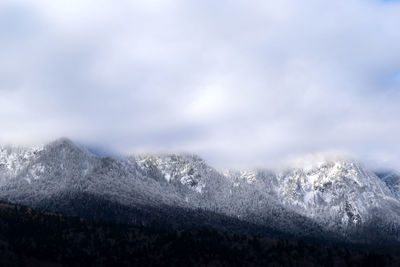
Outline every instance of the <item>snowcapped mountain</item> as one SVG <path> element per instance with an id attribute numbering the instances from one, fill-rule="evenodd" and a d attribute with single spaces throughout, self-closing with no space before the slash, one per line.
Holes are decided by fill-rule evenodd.
<path id="1" fill-rule="evenodd" d="M 95 155 L 66 139 L 61 139 L 44 146 L 30 148 L 0 147 L 0 200 L 77 215 L 133 223 L 158 222 L 162 223 L 168 220 L 174 224 L 219 226 L 236 225 L 243 222 L 248 227 L 264 227 L 270 231 L 306 237 L 317 237 L 326 236 L 354 242 L 368 242 L 400 239 L 400 201 L 399 197 L 400 177 L 393 172 L 376 174 L 369 171 L 355 161 L 346 159 L 325 160 L 306 167 L 298 166 L 280 170 L 253 170 L 220 172 L 211 167 L 202 159 L 194 155 L 138 155 L 119 159 Z"/>
<path id="2" fill-rule="evenodd" d="M 62 211 L 69 207 L 62 207 L 61 198 L 69 199 L 76 194 L 86 194 L 99 197 L 123 205 L 137 206 L 144 205 L 154 207 L 162 203 L 166 205 L 185 206 L 185 202 L 178 197 L 175 189 L 171 186 L 165 186 L 152 179 L 142 176 L 137 165 L 131 162 L 107 157 L 99 157 L 77 146 L 67 139 L 60 139 L 39 149 L 25 149 L 9 147 L 3 147 L 0 162 L 8 162 L 0 166 L 0 198 L 3 200 L 40 208 L 45 208 Z"/>
<path id="3" fill-rule="evenodd" d="M 166 183 L 173 186 L 179 191 L 181 197 L 192 207 L 203 208 L 214 211 L 219 211 L 219 206 L 215 203 L 223 203 L 229 189 L 226 182 L 226 177 L 213 168 L 206 164 L 204 160 L 195 155 L 180 154 L 182 155 L 138 155 L 136 158 L 130 156 L 131 162 L 137 163 L 143 175 L 149 177 L 154 177 L 161 183 Z"/>
<path id="4" fill-rule="evenodd" d="M 293 170 L 286 173 L 278 174 L 280 199 L 286 204 L 297 208 L 303 214 L 309 217 L 317 218 L 332 227 L 339 226 L 346 226 L 359 224 L 370 219 L 371 209 L 385 207 L 389 202 L 398 203 L 385 184 L 372 173 L 367 172 L 355 162 L 347 161 L 337 161 L 335 162 L 325 162 L 316 168 L 309 170 Z"/>
<path id="5" fill-rule="evenodd" d="M 398 195 L 394 194 L 387 185 L 373 173 L 368 171 L 356 162 L 350 160 L 323 161 L 312 168 L 296 168 L 274 173 L 269 171 L 243 172 L 236 176 L 236 181 L 243 180 L 247 184 L 264 187 L 268 194 L 276 197 L 282 205 L 296 212 L 329 229 L 346 237 L 361 238 L 363 231 L 379 224 L 380 231 L 384 231 L 386 236 L 395 234 L 399 238 L 398 231 L 400 224 L 400 204 Z"/>

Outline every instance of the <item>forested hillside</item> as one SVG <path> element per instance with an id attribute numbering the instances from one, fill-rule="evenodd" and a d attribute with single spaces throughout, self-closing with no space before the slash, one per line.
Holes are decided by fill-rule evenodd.
<path id="1" fill-rule="evenodd" d="M 68 216 L 0 202 L 0 266 L 142 266 L 146 265 L 159 266 L 213 266 L 217 265 L 238 266 L 248 265 L 263 266 L 267 265 L 276 266 L 395 266 L 400 263 L 400 258 L 392 251 L 374 253 L 360 250 L 316 245 L 316 244 L 272 238 L 265 238 L 221 232 L 206 228 L 180 231 L 148 227 L 134 227 L 121 224 L 94 222 L 75 217 Z"/>
<path id="2" fill-rule="evenodd" d="M 187 154 L 122 156 L 118 157 L 99 156 L 65 138 L 61 138 L 44 146 L 20 147 L 0 146 L 0 201 L 86 218 L 142 226 L 162 225 L 167 229 L 183 230 L 190 228 L 208 227 L 237 234 L 247 234 L 262 233 L 265 237 L 294 238 L 301 240 L 317 239 L 325 243 L 340 242 L 359 244 L 382 245 L 400 241 L 400 201 L 398 193 L 399 176 L 394 174 L 377 175 L 353 160 L 344 158 L 326 159 L 320 162 L 314 162 L 309 166 L 293 166 L 275 170 L 264 169 L 220 172 L 198 156 Z"/>

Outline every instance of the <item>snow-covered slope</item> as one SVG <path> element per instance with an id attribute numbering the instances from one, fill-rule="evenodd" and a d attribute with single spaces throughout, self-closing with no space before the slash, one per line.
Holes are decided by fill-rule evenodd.
<path id="1" fill-rule="evenodd" d="M 380 176 L 368 171 L 355 161 L 346 159 L 324 160 L 306 167 L 298 166 L 277 171 L 267 170 L 227 171 L 222 173 L 207 165 L 205 161 L 194 155 L 140 155 L 123 158 L 101 157 L 77 146 L 67 139 L 61 139 L 42 147 L 28 148 L 0 147 L 0 199 L 17 203 L 81 215 L 93 208 L 98 203 L 115 203 L 107 207 L 124 207 L 109 215 L 127 222 L 135 222 L 135 217 L 138 211 L 143 218 L 169 210 L 182 209 L 195 213 L 200 211 L 232 218 L 252 224 L 268 226 L 275 231 L 288 233 L 298 236 L 315 237 L 333 233 L 342 239 L 358 242 L 368 242 L 372 240 L 400 239 L 400 224 L 399 177 L 393 174 Z M 88 199 L 99 199 L 89 205 Z M 136 213 L 127 211 L 134 209 Z M 170 217 L 175 216 L 171 211 Z"/>
<path id="2" fill-rule="evenodd" d="M 207 181 L 208 178 L 217 174 L 213 169 L 206 165 L 204 161 L 195 155 L 139 155 L 136 160 L 141 169 L 148 175 L 151 176 L 157 175 L 163 178 L 168 182 L 181 184 L 194 191 L 200 194 L 202 194 L 206 185 L 213 181 Z"/>
<path id="3" fill-rule="evenodd" d="M 375 207 L 379 208 L 383 206 L 387 200 L 393 197 L 387 186 L 372 173 L 369 173 L 363 169 L 355 162 L 341 161 L 326 162 L 314 169 L 308 171 L 300 170 L 289 171 L 288 173 L 278 174 L 278 178 L 280 182 L 280 189 L 279 193 L 285 204 L 298 207 L 300 211 L 309 216 L 322 218 L 333 227 L 335 224 L 348 225 L 359 224 L 368 219 L 370 209 Z"/>
<path id="4" fill-rule="evenodd" d="M 400 200 L 400 173 L 396 171 L 392 170 L 380 170 L 382 171 L 377 171 L 375 174 L 383 181 L 390 190 L 395 197 L 399 200 Z"/>
<path id="5" fill-rule="evenodd" d="M 27 168 L 30 163 L 38 157 L 38 155 L 43 149 L 42 147 L 22 148 L 18 147 L 6 146 L 0 146 L 0 183 L 15 176 L 23 170 Z M 41 171 L 41 167 L 37 166 L 35 169 L 31 169 L 32 179 L 37 177 L 36 172 L 38 176 Z"/>
<path id="6" fill-rule="evenodd" d="M 207 209 L 217 211 L 219 206 L 215 203 L 220 203 L 227 194 L 228 188 L 225 177 L 213 168 L 206 164 L 204 160 L 195 155 L 181 154 L 177 155 L 139 155 L 130 159 L 137 163 L 144 176 L 155 178 L 162 183 L 166 183 L 173 186 L 180 192 L 180 196 L 193 207 L 201 207 Z"/>
<path id="7" fill-rule="evenodd" d="M 245 172 L 238 178 L 257 186 L 265 186 L 265 191 L 274 196 L 286 207 L 309 218 L 328 229 L 341 233 L 346 236 L 373 224 L 378 220 L 383 221 L 379 227 L 386 228 L 390 225 L 397 228 L 400 224 L 400 202 L 388 187 L 373 173 L 367 171 L 356 162 L 349 160 L 338 160 L 332 161 L 326 160 L 311 168 L 298 168 L 277 172 L 259 171 L 251 174 Z"/>
<path id="8" fill-rule="evenodd" d="M 195 156 L 185 156 L 171 155 L 156 156 L 138 156 L 137 160 L 140 167 L 148 176 L 158 176 L 162 180 L 175 184 L 183 185 L 200 195 L 207 191 L 206 205 L 201 206 L 218 212 L 252 222 L 273 224 L 280 228 L 286 227 L 294 231 L 306 230 L 310 223 L 314 223 L 327 231 L 333 231 L 348 239 L 363 240 L 362 234 L 364 230 L 368 229 L 379 221 L 385 237 L 393 234 L 393 229 L 400 229 L 400 202 L 384 182 L 373 173 L 368 171 L 355 161 L 348 159 L 325 160 L 303 167 L 290 168 L 279 171 L 263 170 L 246 170 L 238 171 L 230 170 L 220 173 L 206 165 L 204 161 Z M 304 219 L 307 225 L 303 224 Z M 400 237 L 397 233 L 396 238 Z"/>
<path id="9" fill-rule="evenodd" d="M 77 146 L 67 139 L 60 139 L 45 146 L 38 150 L 15 148 L 8 148 L 9 153 L 2 153 L 1 162 L 12 162 L 11 167 L 0 173 L 0 199 L 36 207 L 40 207 L 45 200 L 61 194 L 67 195 L 80 192 L 102 196 L 102 197 L 125 205 L 149 205 L 156 206 L 160 203 L 181 206 L 185 203 L 176 196 L 173 186 L 164 186 L 152 179 L 148 179 L 140 173 L 136 164 L 128 161 L 115 159 L 110 157 L 99 157 Z M 24 152 L 18 157 L 19 151 Z"/>

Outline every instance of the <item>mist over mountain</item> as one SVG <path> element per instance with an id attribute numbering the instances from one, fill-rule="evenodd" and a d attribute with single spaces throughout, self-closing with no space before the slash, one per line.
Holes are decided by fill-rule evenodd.
<path id="1" fill-rule="evenodd" d="M 254 170 L 234 170 L 218 171 L 196 155 L 183 154 L 163 155 L 134 155 L 116 158 L 96 155 L 64 138 L 43 146 L 31 147 L 19 147 L 3 146 L 0 150 L 0 200 L 32 207 L 95 219 L 139 225 L 150 225 L 175 229 L 207 226 L 220 230 L 276 236 L 361 244 L 384 244 L 400 242 L 400 204 L 399 191 L 400 177 L 395 173 L 373 173 L 353 159 L 341 159 L 320 161 L 302 168 L 298 166 L 277 170 L 260 169 Z"/>
<path id="2" fill-rule="evenodd" d="M 400 0 L 273 1 L 105 0 L 66 1 L 2 0 L 0 6 L 0 266 L 132 266 L 263 266 L 267 265 L 312 266 L 400 266 L 400 30 Z"/>

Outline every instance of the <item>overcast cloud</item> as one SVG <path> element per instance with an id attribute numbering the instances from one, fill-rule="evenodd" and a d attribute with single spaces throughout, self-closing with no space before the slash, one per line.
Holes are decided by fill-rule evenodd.
<path id="1" fill-rule="evenodd" d="M 395 1 L 353 0 L 321 1 L 317 0 L 233 1 L 144 0 L 140 1 L 42 1 L 2 0 L 0 4 L 0 143 L 31 143 L 44 142 L 62 136 L 90 145 L 99 145 L 124 153 L 152 150 L 163 151 L 183 151 L 197 153 L 218 167 L 273 165 L 289 158 L 312 152 L 338 151 L 381 166 L 400 168 L 400 3 Z"/>

